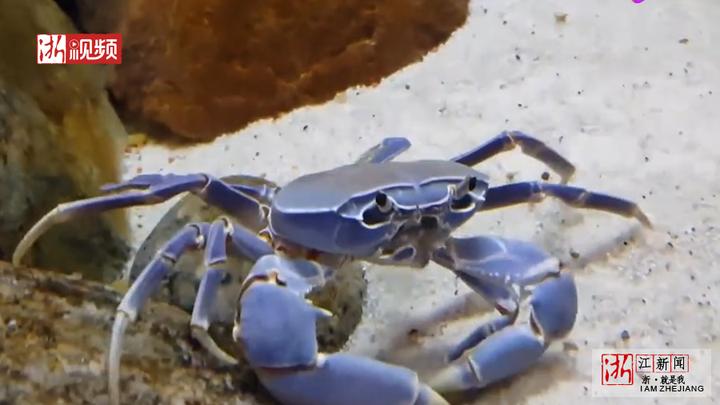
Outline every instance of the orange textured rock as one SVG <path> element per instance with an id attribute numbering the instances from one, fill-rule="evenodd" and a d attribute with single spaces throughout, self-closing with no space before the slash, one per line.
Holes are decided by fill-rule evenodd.
<path id="1" fill-rule="evenodd" d="M 375 84 L 384 77 L 416 61 L 448 39 L 452 32 L 464 23 L 468 12 L 468 0 L 349 0 L 341 2 L 329 0 L 253 0 L 240 2 L 229 0 L 130 0 L 124 18 L 116 27 L 124 32 L 124 59 L 111 90 L 128 123 L 140 122 L 164 129 L 186 138 L 208 140 L 222 134 L 240 129 L 255 120 L 275 116 L 303 105 L 320 103 L 332 99 L 338 92 L 353 86 Z"/>

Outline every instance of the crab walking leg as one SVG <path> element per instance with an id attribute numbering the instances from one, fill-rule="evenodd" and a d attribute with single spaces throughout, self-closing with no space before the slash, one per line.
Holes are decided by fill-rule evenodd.
<path id="1" fill-rule="evenodd" d="M 227 261 L 227 246 L 229 241 L 238 254 L 253 262 L 265 255 L 272 253 L 272 248 L 255 234 L 240 226 L 235 226 L 224 216 L 210 224 L 206 223 L 191 224 L 186 226 L 172 238 L 140 274 L 124 297 L 118 308 L 112 335 L 108 365 L 109 389 L 112 404 L 119 404 L 119 369 L 122 346 L 122 339 L 128 322 L 135 321 L 141 308 L 172 269 L 182 254 L 192 249 L 204 249 L 204 265 L 206 269 L 199 287 L 191 318 L 191 328 L 193 336 L 216 358 L 229 364 L 236 364 L 237 360 L 223 351 L 207 333 L 211 320 L 211 316 L 217 289 L 225 274 L 222 267 Z"/>
<path id="2" fill-rule="evenodd" d="M 480 326 L 451 350 L 448 358 L 451 364 L 430 380 L 430 386 L 441 392 L 461 391 L 481 388 L 522 372 L 532 366 L 542 355 L 552 342 L 568 334 L 574 325 L 577 312 L 577 291 L 571 275 L 560 271 L 558 261 L 533 244 L 523 241 L 495 237 L 480 236 L 464 238 L 450 238 L 444 247 L 435 252 L 434 260 L 459 275 L 471 288 L 497 307 L 503 315 Z M 530 326 L 514 325 L 520 300 L 531 295 Z"/>
<path id="3" fill-rule="evenodd" d="M 258 201 L 266 201 L 272 198 L 276 188 L 268 185 L 258 185 L 228 182 L 203 173 L 179 174 L 145 174 L 136 176 L 124 182 L 104 185 L 100 190 L 104 192 L 114 192 L 130 190 L 143 190 L 175 182 L 184 182 L 188 188 L 177 193 L 188 191 L 193 192 L 204 198 L 209 203 L 232 212 L 234 208 L 227 204 L 237 204 L 244 206 L 255 207 Z"/>
<path id="4" fill-rule="evenodd" d="M 480 210 L 489 210 L 523 203 L 538 202 L 549 196 L 559 199 L 570 206 L 578 208 L 600 210 L 630 218 L 634 217 L 646 227 L 651 228 L 651 223 L 649 219 L 636 203 L 613 196 L 586 190 L 582 188 L 559 184 L 536 182 L 520 182 L 489 188 L 486 193 L 486 198 Z"/>
<path id="5" fill-rule="evenodd" d="M 378 144 L 372 147 L 362 154 L 354 163 L 380 163 L 390 161 L 411 147 L 411 143 L 407 138 L 401 137 L 388 137 L 390 138 L 385 138 Z"/>
<path id="6" fill-rule="evenodd" d="M 210 204 L 218 207 L 232 215 L 238 215 L 253 211 L 257 212 L 257 217 L 262 217 L 262 209 L 257 201 L 257 197 L 268 192 L 265 187 L 242 186 L 242 191 L 237 190 L 238 186 L 231 186 L 219 180 L 203 174 L 174 175 L 140 175 L 122 183 L 107 185 L 101 189 L 106 192 L 131 190 L 120 194 L 100 196 L 59 205 L 43 217 L 27 232 L 14 251 L 12 260 L 14 265 L 19 265 L 22 259 L 35 241 L 53 225 L 67 221 L 81 215 L 93 214 L 115 209 L 136 206 L 157 204 L 185 192 L 193 192 Z M 256 188 L 256 195 L 250 192 Z"/>
<path id="7" fill-rule="evenodd" d="M 228 260 L 227 246 L 229 242 L 242 257 L 254 262 L 262 256 L 273 253 L 272 247 L 256 235 L 241 226 L 234 226 L 230 219 L 226 217 L 221 217 L 213 222 L 209 227 L 205 240 L 204 265 L 205 271 L 201 280 L 193 307 L 190 324 L 193 337 L 199 341 L 209 352 L 219 360 L 230 365 L 237 364 L 237 360 L 221 349 L 208 333 L 209 326 L 212 321 L 211 317 L 219 287 L 226 274 L 224 267 Z"/>
<path id="8" fill-rule="evenodd" d="M 256 261 L 263 256 L 272 254 L 274 251 L 271 245 L 254 233 L 241 226 L 237 225 L 232 227 L 232 231 L 230 234 L 231 239 L 230 240 L 234 249 L 234 253 L 238 254 L 243 257 L 252 262 Z"/>
<path id="9" fill-rule="evenodd" d="M 561 182 L 566 183 L 571 179 L 575 171 L 574 165 L 557 152 L 541 141 L 536 138 L 519 131 L 503 131 L 485 143 L 471 150 L 452 159 L 453 161 L 470 166 L 478 164 L 494 156 L 503 152 L 509 151 L 519 146 L 523 153 L 534 158 L 550 167 L 561 176 Z"/>
<path id="10" fill-rule="evenodd" d="M 304 297 L 316 283 L 297 270 L 302 264 L 271 255 L 259 259 L 244 283 L 232 336 L 241 346 L 250 365 L 257 373 L 262 383 L 282 405 L 399 405 L 404 404 L 427 405 L 447 405 L 446 401 L 426 385 L 419 381 L 417 374 L 408 369 L 352 354 L 318 354 L 316 323 L 321 318 L 332 316 L 327 310 L 316 307 Z"/>
<path id="11" fill-rule="evenodd" d="M 135 281 L 127 292 L 118 306 L 112 332 L 108 360 L 108 380 L 111 402 L 115 404 L 119 403 L 119 371 L 124 333 L 129 323 L 135 321 L 141 308 L 161 283 L 181 256 L 186 252 L 192 249 L 203 248 L 205 236 L 208 232 L 209 224 L 205 223 L 187 224 L 160 250 Z"/>
<path id="12" fill-rule="evenodd" d="M 227 364 L 237 364 L 237 360 L 221 349 L 208 333 L 211 321 L 211 316 L 220 284 L 226 274 L 223 267 L 228 262 L 227 245 L 233 230 L 232 224 L 224 217 L 213 222 L 208 231 L 205 246 L 204 264 L 205 270 L 202 277 L 194 304 L 190 324 L 193 337 L 199 341 L 213 356 Z"/>

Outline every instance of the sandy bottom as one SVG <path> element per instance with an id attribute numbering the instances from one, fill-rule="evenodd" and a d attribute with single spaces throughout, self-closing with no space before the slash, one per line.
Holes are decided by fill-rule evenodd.
<path id="1" fill-rule="evenodd" d="M 476 146 L 505 129 L 521 129 L 550 144 L 577 165 L 576 185 L 637 201 L 655 223 L 654 231 L 640 230 L 634 221 L 604 213 L 576 210 L 549 199 L 533 207 L 521 206 L 482 214 L 458 231 L 458 235 L 494 234 L 531 240 L 556 255 L 573 267 L 580 296 L 577 326 L 567 338 L 553 345 L 537 367 L 499 387 L 488 389 L 475 398 L 475 403 L 577 403 L 581 399 L 607 403 L 636 403 L 637 399 L 592 398 L 592 349 L 607 347 L 650 348 L 705 348 L 713 350 L 714 394 L 720 393 L 720 327 L 718 293 L 720 289 L 720 209 L 720 157 L 718 99 L 720 95 L 720 2 L 707 1 L 663 2 L 649 0 L 637 5 L 630 0 L 606 2 L 512 1 L 473 1 L 469 23 L 423 62 L 404 69 L 373 88 L 348 90 L 326 105 L 300 109 L 275 121 L 261 121 L 239 132 L 190 149 L 173 149 L 150 145 L 127 155 L 127 178 L 139 172 L 182 173 L 202 171 L 219 176 L 238 174 L 264 175 L 281 184 L 300 175 L 345 164 L 386 136 L 407 136 L 414 146 L 398 159 L 449 158 Z M 368 269 L 371 288 L 368 313 L 349 350 L 416 367 L 425 377 L 449 342 L 457 341 L 466 329 L 479 322 L 477 315 L 449 321 L 437 319 L 448 308 L 478 309 L 482 306 L 460 281 L 436 265 L 422 271 L 377 267 Z M 517 151 L 504 154 L 478 166 L 497 184 L 513 181 L 538 180 L 547 168 Z M 161 205 L 133 210 L 136 247 L 175 200 Z M 678 399 L 658 403 L 712 403 L 713 399 Z M 550 182 L 559 180 L 551 171 Z"/>

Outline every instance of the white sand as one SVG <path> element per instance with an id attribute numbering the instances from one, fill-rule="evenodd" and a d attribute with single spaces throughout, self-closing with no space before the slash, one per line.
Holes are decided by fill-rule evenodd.
<path id="1" fill-rule="evenodd" d="M 635 403 L 639 400 L 592 399 L 591 349 L 611 346 L 641 348 L 709 348 L 714 350 L 714 393 L 720 393 L 719 251 L 720 127 L 718 100 L 720 93 L 720 1 L 646 1 L 639 6 L 631 1 L 509 1 L 473 1 L 469 23 L 427 59 L 395 74 L 375 88 L 351 89 L 325 105 L 297 110 L 276 121 L 262 121 L 210 144 L 177 151 L 151 145 L 127 156 L 127 176 L 142 172 L 207 172 L 218 176 L 241 173 L 267 176 L 282 184 L 299 175 L 347 163 L 385 136 L 407 136 L 414 146 L 399 159 L 448 158 L 475 146 L 504 129 L 520 129 L 536 135 L 569 158 L 578 168 L 574 184 L 638 201 L 656 223 L 654 232 L 643 231 L 624 248 L 622 242 L 636 226 L 636 222 L 604 213 L 574 210 L 550 199 L 532 208 L 525 206 L 489 213 L 476 219 L 457 234 L 490 233 L 532 240 L 568 261 L 571 248 L 584 259 L 598 248 L 614 247 L 611 256 L 600 255 L 575 272 L 580 295 L 578 322 L 568 339 L 578 350 L 563 350 L 562 342 L 555 344 L 539 366 L 506 384 L 481 394 L 477 403 L 579 403 L 580 398 L 605 403 Z M 420 335 L 421 346 L 409 345 L 404 337 L 408 315 L 418 318 L 469 290 L 447 272 L 434 265 L 422 272 L 375 267 L 370 269 L 372 306 L 351 350 L 411 365 L 424 372 L 433 365 L 434 355 L 418 357 L 417 349 L 443 348 L 443 337 L 455 341 L 478 320 L 466 319 L 447 329 L 440 339 Z M 510 173 L 517 180 L 538 180 L 545 167 L 515 151 L 498 157 L 480 166 L 497 183 L 506 182 Z M 133 210 L 138 245 L 171 203 Z M 700 403 L 704 400 L 677 399 L 658 403 Z M 567 13 L 566 23 L 557 23 L 554 13 Z M 628 330 L 631 339 L 622 342 L 621 331 Z"/>

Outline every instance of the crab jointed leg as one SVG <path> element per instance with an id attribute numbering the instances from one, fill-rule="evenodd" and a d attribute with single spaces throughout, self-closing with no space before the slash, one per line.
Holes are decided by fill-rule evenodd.
<path id="1" fill-rule="evenodd" d="M 53 225 L 67 221 L 79 216 L 98 213 L 109 210 L 134 206 L 158 204 L 184 192 L 193 192 L 210 204 L 220 208 L 229 214 L 247 217 L 246 212 L 251 211 L 257 213 L 256 217 L 262 217 L 261 207 L 258 201 L 266 198 L 272 191 L 263 186 L 234 186 L 204 174 L 170 175 L 141 175 L 124 182 L 103 187 L 104 192 L 129 191 L 122 193 L 95 197 L 59 205 L 38 221 L 26 234 L 15 249 L 12 260 L 14 265 L 19 265 L 22 259 L 35 241 Z"/>
<path id="2" fill-rule="evenodd" d="M 273 255 L 259 259 L 244 284 L 232 337 L 242 346 L 249 363 L 257 373 L 263 385 L 284 405 L 442 405 L 447 403 L 441 396 L 419 380 L 417 374 L 411 370 L 372 359 L 345 353 L 331 354 L 318 353 L 316 330 L 316 320 L 332 314 L 315 306 L 304 298 L 305 294 L 318 285 L 315 278 L 307 278 L 296 270 L 293 263 Z"/>
<path id="3" fill-rule="evenodd" d="M 457 156 L 450 160 L 470 166 L 475 165 L 492 157 L 500 153 L 511 150 L 519 146 L 523 153 L 540 161 L 550 167 L 560 175 L 562 183 L 567 183 L 572 177 L 575 171 L 575 166 L 557 152 L 538 139 L 519 131 L 503 131 L 483 144 L 461 155 Z"/>
<path id="4" fill-rule="evenodd" d="M 161 249 L 133 283 L 121 302 L 117 309 L 110 345 L 108 367 L 109 385 L 112 403 L 116 404 L 119 400 L 119 370 L 122 347 L 122 338 L 129 322 L 135 321 L 142 307 L 173 270 L 174 266 L 183 254 L 191 250 L 204 249 L 204 272 L 194 305 L 190 324 L 193 336 L 212 354 L 220 360 L 230 364 L 236 363 L 235 359 L 220 349 L 207 332 L 212 321 L 211 316 L 218 286 L 225 275 L 224 265 L 227 261 L 227 245 L 231 244 L 237 252 L 250 260 L 256 260 L 259 256 L 271 253 L 271 248 L 253 234 L 243 228 L 234 226 L 225 218 L 220 218 L 211 224 L 205 223 L 188 224 L 181 230 Z"/>
<path id="5" fill-rule="evenodd" d="M 158 287 L 182 254 L 190 250 L 200 248 L 204 243 L 204 237 L 207 233 L 210 224 L 188 224 L 170 240 L 165 245 L 156 255 L 139 276 L 127 292 L 117 309 L 112 331 L 108 362 L 108 378 L 111 402 L 115 404 L 119 403 L 119 369 L 124 333 L 128 323 L 137 319 L 138 313 L 144 304 Z"/>
<path id="6" fill-rule="evenodd" d="M 229 221 L 221 219 L 212 223 L 206 237 L 204 264 L 205 270 L 201 280 L 193 307 L 190 324 L 193 337 L 203 344 L 211 354 L 228 364 L 237 364 L 236 360 L 221 349 L 217 345 L 207 332 L 211 322 L 211 313 L 213 309 L 219 286 L 226 274 L 223 267 L 228 262 L 227 245 L 233 232 L 233 228 Z"/>
<path id="7" fill-rule="evenodd" d="M 454 272 L 475 291 L 495 306 L 502 315 L 481 325 L 455 346 L 448 355 L 449 366 L 429 381 L 430 385 L 439 392 L 461 391 L 481 388 L 522 372 L 534 364 L 542 355 L 551 343 L 569 333 L 575 322 L 578 302 L 576 287 L 571 275 L 560 271 L 558 261 L 531 243 L 516 240 L 484 236 L 462 238 L 450 238 L 442 248 L 435 252 L 433 260 Z M 515 325 L 520 301 L 531 294 L 530 325 Z"/>
<path id="8" fill-rule="evenodd" d="M 480 210 L 488 210 L 522 203 L 537 202 L 549 196 L 556 198 L 573 207 L 598 210 L 604 211 L 627 217 L 634 217 L 646 227 L 652 227 L 650 220 L 634 202 L 613 196 L 586 190 L 582 188 L 559 184 L 536 182 L 520 182 L 490 188 L 486 191 L 486 199 Z"/>

